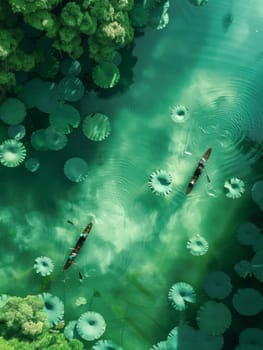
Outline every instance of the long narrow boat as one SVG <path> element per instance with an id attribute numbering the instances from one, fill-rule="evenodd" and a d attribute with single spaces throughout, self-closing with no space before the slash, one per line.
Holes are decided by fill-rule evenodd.
<path id="1" fill-rule="evenodd" d="M 186 192 L 185 194 L 188 195 L 192 190 L 202 172 L 204 168 L 206 163 L 209 158 L 212 151 L 212 148 L 208 148 L 204 155 L 202 157 L 199 161 L 197 166 L 195 170 L 187 187 Z"/>
<path id="2" fill-rule="evenodd" d="M 93 225 L 92 222 L 90 222 L 83 231 L 80 235 L 78 240 L 67 259 L 64 265 L 64 271 L 65 271 L 71 266 L 78 254 L 81 249 L 91 230 Z"/>

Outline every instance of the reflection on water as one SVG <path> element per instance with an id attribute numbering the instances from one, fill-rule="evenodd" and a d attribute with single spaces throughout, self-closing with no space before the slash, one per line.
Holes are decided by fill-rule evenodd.
<path id="1" fill-rule="evenodd" d="M 87 93 L 78 106 L 83 117 L 95 110 L 110 116 L 112 126 L 111 136 L 102 144 L 94 145 L 83 140 L 77 131 L 70 135 L 67 148 L 56 156 L 43 155 L 39 171 L 35 174 L 27 173 L 25 169 L 3 169 L 1 176 L 3 186 L 0 213 L 1 236 L 5 243 L 0 248 L 0 276 L 2 293 L 25 295 L 47 291 L 60 297 L 65 304 L 65 321 L 73 320 L 88 309 L 102 313 L 107 323 L 106 338 L 113 340 L 127 350 L 132 349 L 143 350 L 164 339 L 179 321 L 188 321 L 194 327 L 196 312 L 202 302 L 207 300 L 202 289 L 204 276 L 210 267 L 228 272 L 235 288 L 245 286 L 246 281 L 239 280 L 233 270 L 234 264 L 251 253 L 241 249 L 234 238 L 236 229 L 241 222 L 260 215 L 260 208 L 253 204 L 250 194 L 251 187 L 261 176 L 262 168 L 259 163 L 262 157 L 263 143 L 263 120 L 261 112 L 262 91 L 261 66 L 252 63 L 258 53 L 258 39 L 255 35 L 255 28 L 260 28 L 262 13 L 255 14 L 249 7 L 232 1 L 231 13 L 225 0 L 217 3 L 211 0 L 205 8 L 195 8 L 181 2 L 171 4 L 170 24 L 161 32 L 147 31 L 144 37 L 139 37 L 127 56 L 121 57 L 133 66 L 139 57 L 132 76 L 125 77 L 120 90 L 110 96 L 106 94 Z M 167 300 L 168 289 L 181 280 L 193 285 L 197 293 L 197 303 L 182 313 L 172 310 Z M 63 165 L 68 157 L 84 157 L 90 166 L 86 183 L 73 184 L 63 177 Z M 79 233 L 87 224 L 88 215 L 94 216 L 94 228 L 76 261 L 65 276 L 62 266 Z M 147 182 L 151 173 L 162 168 L 172 175 L 174 188 L 167 197 L 156 196 L 148 189 Z M 185 198 L 186 187 L 200 157 L 211 146 L 213 150 L 211 157 L 191 194 Z M 34 260 L 41 255 L 50 257 L 55 265 L 54 273 L 46 284 L 33 271 Z M 226 198 L 223 186 L 226 179 L 240 177 L 245 183 L 246 193 L 237 200 Z M 209 243 L 208 253 L 202 257 L 191 256 L 186 247 L 187 241 L 196 234 L 203 236 Z M 246 326 L 235 315 L 234 328 L 225 338 L 225 349 L 232 349 L 237 343 L 237 332 Z M 174 123 L 170 115 L 170 107 L 183 104 L 189 111 L 189 118 L 182 123 Z M 77 297 L 86 298 L 87 304 L 76 306 Z M 225 303 L 231 309 L 231 300 Z M 232 336 L 234 346 L 229 342 Z M 80 282 L 79 273 L 84 277 Z M 69 219 L 74 225 L 68 224 Z"/>

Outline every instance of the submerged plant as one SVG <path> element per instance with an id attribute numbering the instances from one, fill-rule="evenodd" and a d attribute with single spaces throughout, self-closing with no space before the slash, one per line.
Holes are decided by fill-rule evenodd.
<path id="1" fill-rule="evenodd" d="M 45 135 L 46 145 L 48 148 L 49 149 L 54 151 L 58 151 L 64 148 L 67 144 L 67 136 L 63 133 L 56 131 L 53 127 L 49 127 L 44 131 Z"/>
<path id="2" fill-rule="evenodd" d="M 240 277 L 245 278 L 249 276 L 250 277 L 252 277 L 252 271 L 253 271 L 252 267 L 251 262 L 250 262 L 246 260 L 242 260 L 235 264 L 234 269 L 235 271 Z"/>
<path id="3" fill-rule="evenodd" d="M 208 2 L 208 0 L 188 0 L 189 2 L 190 3 L 195 6 L 203 6 L 207 4 Z"/>
<path id="4" fill-rule="evenodd" d="M 210 272 L 206 277 L 204 284 L 204 289 L 207 295 L 211 298 L 223 299 L 227 297 L 230 294 L 232 290 L 232 286 L 230 278 L 226 273 L 219 271 L 217 272 Z"/>
<path id="5" fill-rule="evenodd" d="M 21 142 L 14 139 L 6 139 L 0 146 L 0 163 L 7 167 L 16 167 L 20 165 L 25 159 L 26 155 L 26 149 L 24 145 Z"/>
<path id="6" fill-rule="evenodd" d="M 79 335 L 82 338 L 89 341 L 99 339 L 105 331 L 106 329 L 106 324 L 104 319 L 100 313 L 89 311 L 84 313 L 83 313 L 78 320 L 77 323 L 76 327 Z"/>
<path id="7" fill-rule="evenodd" d="M 252 259 L 251 262 L 251 266 L 253 274 L 258 281 L 263 282 L 263 250 L 261 250 L 257 252 L 256 253 Z"/>
<path id="8" fill-rule="evenodd" d="M 259 206 L 262 211 L 263 209 L 263 180 L 258 180 L 253 186 L 251 190 L 251 193 L 253 201 Z"/>
<path id="9" fill-rule="evenodd" d="M 75 182 L 81 182 L 87 179 L 88 175 L 88 165 L 84 159 L 77 157 L 73 157 L 66 161 L 64 165 L 64 173 L 65 175 L 70 181 Z"/>
<path id="10" fill-rule="evenodd" d="M 244 245 L 253 245 L 260 237 L 260 231 L 258 227 L 254 224 L 250 222 L 245 222 L 240 225 L 237 230 L 237 238 L 240 243 Z"/>
<path id="11" fill-rule="evenodd" d="M 37 171 L 39 169 L 40 165 L 40 163 L 38 159 L 34 158 L 30 158 L 25 161 L 25 167 L 28 171 L 33 172 Z"/>
<path id="12" fill-rule="evenodd" d="M 200 329 L 212 335 L 219 335 L 223 333 L 230 327 L 232 320 L 232 316 L 227 306 L 226 307 L 223 303 L 219 303 L 214 301 L 208 301 L 201 306 L 197 314 L 197 323 Z"/>
<path id="13" fill-rule="evenodd" d="M 169 291 L 168 295 L 168 299 L 171 300 L 173 306 L 176 310 L 181 311 L 185 310 L 186 308 L 186 302 L 193 303 L 197 302 L 196 301 L 196 294 L 193 288 L 190 284 L 183 282 L 179 282 L 175 284 L 174 284 Z"/>
<path id="14" fill-rule="evenodd" d="M 263 330 L 258 328 L 246 328 L 240 333 L 239 338 L 239 342 L 242 346 L 243 345 L 251 346 L 251 349 L 253 350 L 255 346 L 255 350 L 263 348 Z"/>
<path id="15" fill-rule="evenodd" d="M 25 127 L 21 124 L 17 125 L 13 125 L 8 127 L 8 135 L 11 139 L 15 139 L 19 141 L 20 140 L 25 136 L 26 132 Z"/>
<path id="16" fill-rule="evenodd" d="M 101 62 L 96 66 L 95 66 L 92 72 L 92 78 L 96 85 L 100 87 L 101 88 L 112 88 L 119 82 L 120 76 L 120 72 L 118 68 L 114 63 L 110 62 Z"/>
<path id="17" fill-rule="evenodd" d="M 16 98 L 8 98 L 0 107 L 0 119 L 4 122 L 9 125 L 15 125 L 19 124 L 25 119 L 26 113 L 26 108 L 23 102 Z"/>
<path id="18" fill-rule="evenodd" d="M 221 350 L 224 344 L 224 340 L 222 335 L 211 335 L 201 329 L 197 330 L 185 324 L 180 324 L 179 326 L 174 328 L 169 334 L 167 338 L 167 349 L 170 350 L 189 349 L 212 350 Z"/>
<path id="19" fill-rule="evenodd" d="M 89 139 L 93 141 L 102 141 L 106 139 L 110 134 L 111 130 L 111 126 L 110 124 L 109 117 L 101 113 L 92 113 L 84 118 L 82 127 L 84 135 Z"/>
<path id="20" fill-rule="evenodd" d="M 242 288 L 237 291 L 234 295 L 232 301 L 234 307 L 239 314 L 246 316 L 251 316 L 255 315 L 259 313 L 263 310 L 263 298 L 261 294 L 256 290 L 252 288 Z"/>
<path id="21" fill-rule="evenodd" d="M 154 194 L 161 196 L 165 196 L 169 194 L 172 190 L 172 178 L 170 174 L 164 170 L 157 170 L 153 172 L 152 172 L 149 179 L 148 184 L 148 185 Z"/>
<path id="22" fill-rule="evenodd" d="M 201 256 L 205 254 L 208 250 L 209 245 L 208 244 L 204 237 L 203 237 L 198 234 L 197 234 L 191 238 L 187 243 L 187 248 L 190 252 L 193 255 L 197 256 Z"/>
<path id="23" fill-rule="evenodd" d="M 57 107 L 54 111 L 50 113 L 49 118 L 51 126 L 58 132 L 62 133 L 67 134 L 71 133 L 73 128 L 77 128 L 79 126 L 80 120 L 80 114 L 78 110 L 72 106 L 67 104 L 62 104 Z"/>
<path id="24" fill-rule="evenodd" d="M 226 195 L 228 198 L 235 199 L 240 198 L 245 191 L 245 186 L 244 182 L 240 179 L 236 178 L 232 178 L 224 182 L 224 187 L 226 191 Z"/>
<path id="25" fill-rule="evenodd" d="M 65 77 L 59 82 L 58 87 L 58 89 L 63 99 L 64 100 L 72 102 L 80 100 L 83 96 L 85 91 L 85 88 L 82 82 L 79 78 L 75 77 Z"/>

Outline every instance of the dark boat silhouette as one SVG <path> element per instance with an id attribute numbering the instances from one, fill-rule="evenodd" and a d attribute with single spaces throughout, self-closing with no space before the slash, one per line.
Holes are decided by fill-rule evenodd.
<path id="1" fill-rule="evenodd" d="M 193 174 L 189 183 L 188 184 L 185 195 L 186 194 L 187 196 L 192 190 L 196 183 L 204 168 L 206 163 L 209 158 L 212 151 L 212 148 L 208 148 L 207 150 L 199 161 L 197 166 Z"/>
<path id="2" fill-rule="evenodd" d="M 92 222 L 90 222 L 83 231 L 80 235 L 78 240 L 67 259 L 64 265 L 64 266 L 63 270 L 65 271 L 71 266 L 78 254 L 81 249 L 91 230 L 93 225 Z"/>

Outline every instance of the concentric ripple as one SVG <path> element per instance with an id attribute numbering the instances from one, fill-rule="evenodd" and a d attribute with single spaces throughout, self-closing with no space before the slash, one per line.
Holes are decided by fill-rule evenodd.
<path id="1" fill-rule="evenodd" d="M 227 176 L 236 173 L 242 175 L 258 160 L 262 153 L 263 149 L 263 119 L 261 115 L 261 103 L 259 91 L 255 83 L 241 78 L 232 77 L 227 79 L 225 87 L 212 87 L 208 85 L 206 98 L 203 99 L 204 102 L 197 107 L 191 120 L 192 126 L 189 130 L 186 142 L 186 151 L 191 153 L 200 148 L 200 146 L 204 141 L 212 147 L 216 151 L 217 159 L 221 174 Z"/>

